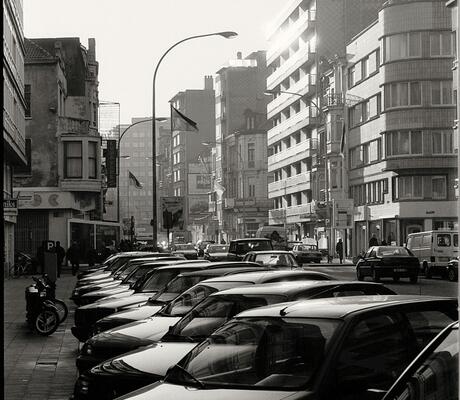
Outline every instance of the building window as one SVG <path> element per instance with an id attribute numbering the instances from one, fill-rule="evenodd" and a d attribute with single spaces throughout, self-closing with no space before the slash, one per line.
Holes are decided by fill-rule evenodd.
<path id="1" fill-rule="evenodd" d="M 378 70 L 379 64 L 379 54 L 378 50 L 376 50 L 368 55 L 368 56 L 360 60 L 348 69 L 348 86 L 349 88 L 353 86 L 372 75 Z"/>
<path id="2" fill-rule="evenodd" d="M 432 143 L 432 154 L 440 155 L 443 154 L 454 154 L 453 137 L 453 132 L 449 131 L 431 131 Z"/>
<path id="3" fill-rule="evenodd" d="M 96 179 L 97 177 L 97 143 L 95 142 L 88 142 L 88 178 L 91 179 Z"/>
<path id="4" fill-rule="evenodd" d="M 82 178 L 82 142 L 76 141 L 65 141 L 64 144 L 64 156 L 65 160 L 64 177 L 67 178 Z"/>
<path id="5" fill-rule="evenodd" d="M 446 188 L 446 177 L 442 176 L 433 176 L 431 178 L 432 194 L 432 198 L 437 200 L 440 199 L 444 199 L 447 197 Z"/>
<path id="6" fill-rule="evenodd" d="M 380 99 L 380 94 L 376 94 L 378 95 L 373 96 L 365 101 L 361 102 L 350 108 L 350 112 L 349 116 L 350 126 L 353 127 L 378 117 L 380 110 Z"/>
<path id="7" fill-rule="evenodd" d="M 421 82 L 402 82 L 398 83 L 394 83 L 385 85 L 384 97 L 385 95 L 385 108 L 387 109 L 395 107 L 402 107 L 417 106 L 421 105 Z"/>
<path id="8" fill-rule="evenodd" d="M 26 105 L 25 110 L 25 116 L 26 118 L 31 117 L 31 85 L 29 84 L 25 84 L 24 88 L 25 104 Z"/>
<path id="9" fill-rule="evenodd" d="M 387 62 L 396 60 L 421 56 L 421 36 L 420 32 L 412 32 L 408 33 L 404 33 L 388 36 L 384 38 L 384 61 Z"/>
<path id="10" fill-rule="evenodd" d="M 385 186 L 386 188 L 388 179 L 380 180 L 358 185 L 350 186 L 350 194 L 354 201 L 355 206 L 363 205 L 378 204 L 383 204 L 384 200 Z"/>
<path id="11" fill-rule="evenodd" d="M 423 133 L 420 131 L 397 131 L 395 132 L 390 132 L 386 134 L 386 155 L 387 157 L 411 154 L 417 155 L 419 154 L 423 154 Z"/>
<path id="12" fill-rule="evenodd" d="M 454 103 L 452 87 L 452 81 L 432 81 L 431 84 L 431 105 L 453 105 Z"/>
<path id="13" fill-rule="evenodd" d="M 447 31 L 443 32 L 430 32 L 430 55 L 434 57 L 439 56 L 453 56 L 452 36 L 452 32 Z"/>
<path id="14" fill-rule="evenodd" d="M 254 168 L 255 166 L 255 143 L 248 143 L 248 168 Z"/>
<path id="15" fill-rule="evenodd" d="M 248 185 L 249 191 L 249 197 L 255 197 L 255 186 L 254 184 L 250 184 Z"/>
<path id="16" fill-rule="evenodd" d="M 446 176 L 418 176 L 399 176 L 393 178 L 393 182 L 394 200 L 415 200 L 426 199 L 443 200 L 447 198 Z"/>
<path id="17" fill-rule="evenodd" d="M 354 168 L 372 163 L 377 162 L 381 159 L 381 139 L 377 139 L 363 144 L 351 149 L 350 151 L 351 157 L 351 168 Z"/>

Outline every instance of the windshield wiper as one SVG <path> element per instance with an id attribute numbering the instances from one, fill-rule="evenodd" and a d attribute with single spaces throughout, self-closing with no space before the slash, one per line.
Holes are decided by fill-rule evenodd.
<path id="1" fill-rule="evenodd" d="M 175 363 L 174 368 L 178 369 L 194 381 L 202 388 L 204 389 L 205 388 L 205 384 L 200 380 L 193 375 L 187 370 L 178 364 L 176 364 Z"/>

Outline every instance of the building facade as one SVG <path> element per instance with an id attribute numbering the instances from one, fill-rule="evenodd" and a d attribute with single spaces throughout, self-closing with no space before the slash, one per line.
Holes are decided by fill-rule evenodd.
<path id="1" fill-rule="evenodd" d="M 208 202 L 208 193 L 211 189 L 208 162 L 210 151 L 210 145 L 215 139 L 215 108 L 214 104 L 215 98 L 212 76 L 204 76 L 204 89 L 187 89 L 176 94 L 170 101 L 171 105 L 198 124 L 198 132 L 174 130 L 172 134 L 172 145 L 173 181 L 171 195 L 184 198 L 185 208 L 184 212 L 185 230 L 191 232 L 193 242 L 204 239 L 205 227 L 209 221 Z"/>
<path id="2" fill-rule="evenodd" d="M 23 168 L 27 165 L 25 133 L 25 109 L 26 103 L 24 91 L 24 60 L 23 7 L 22 0 L 3 0 L 3 106 L 3 206 L 4 222 L 3 226 L 4 250 L 3 268 L 5 277 L 8 273 L 9 269 L 14 263 L 14 248 L 15 228 L 17 220 L 17 200 L 13 198 L 13 173 L 15 168 Z"/>
<path id="3" fill-rule="evenodd" d="M 132 239 L 143 241 L 148 241 L 152 239 L 152 228 L 150 224 L 152 217 L 152 187 L 153 183 L 152 174 L 152 122 L 151 118 L 132 118 L 132 125 L 121 125 L 120 130 L 122 139 L 119 143 L 120 160 L 119 173 L 119 183 L 118 192 L 120 203 L 120 219 L 122 223 L 123 235 L 125 239 L 131 239 L 130 227 L 132 216 L 134 221 L 134 228 Z M 156 122 L 156 164 L 157 199 L 169 196 L 171 171 L 171 142 L 170 119 Z M 166 235 L 159 223 L 158 232 L 158 241 L 167 240 Z M 157 201 L 157 216 L 161 218 L 159 201 Z M 141 185 L 137 187 L 135 180 L 130 177 L 130 172 Z"/>
<path id="4" fill-rule="evenodd" d="M 80 246 L 83 262 L 90 247 L 100 247 L 117 239 L 115 226 L 100 223 L 102 207 L 101 164 L 101 140 L 98 130 L 98 65 L 95 52 L 95 39 L 89 39 L 88 50 L 82 46 L 78 38 L 25 39 L 25 89 L 27 106 L 26 113 L 26 148 L 30 149 L 28 167 L 15 172 L 14 190 L 18 200 L 18 217 L 16 243 L 18 249 L 34 255 L 43 240 L 59 241 L 66 248 L 76 240 Z"/>
<path id="5" fill-rule="evenodd" d="M 236 60 L 229 60 L 228 65 L 218 70 L 216 78 L 216 97 L 215 101 L 216 113 L 215 160 L 215 171 L 213 175 L 213 196 L 209 207 L 214 215 L 213 231 L 218 226 L 218 235 L 214 240 L 230 240 L 241 237 L 253 237 L 259 227 L 267 224 L 267 215 L 272 203 L 268 198 L 267 187 L 271 179 L 267 169 L 267 130 L 266 107 L 269 98 L 264 94 L 267 72 L 265 51 L 257 51 L 244 58 L 238 52 Z"/>
<path id="6" fill-rule="evenodd" d="M 321 247 L 332 247 L 335 238 L 331 238 L 333 200 L 341 201 L 341 207 L 346 207 L 345 185 L 331 187 L 330 183 L 338 182 L 335 177 L 340 170 L 343 160 L 339 157 L 341 133 L 343 129 L 343 117 L 337 103 L 342 93 L 339 80 L 336 85 L 339 91 L 333 91 L 325 96 L 325 88 L 330 86 L 327 79 L 333 65 L 339 66 L 344 56 L 347 41 L 374 20 L 383 1 L 345 0 L 341 2 L 330 0 L 295 0 L 289 2 L 278 16 L 272 27 L 267 54 L 267 65 L 270 71 L 266 82 L 267 90 L 273 93 L 273 98 L 267 107 L 267 116 L 270 126 L 268 133 L 268 169 L 274 176 L 274 181 L 268 185 L 268 194 L 275 204 L 269 213 L 269 225 L 287 226 L 290 239 L 300 239 L 304 237 L 316 237 Z M 347 224 L 341 227 L 346 231 Z"/>
<path id="7" fill-rule="evenodd" d="M 456 110 L 453 87 L 452 64 L 455 52 L 450 13 L 443 1 L 413 1 L 394 0 L 386 3 L 379 13 L 377 21 L 354 38 L 347 47 L 347 54 L 352 55 L 348 60 L 346 85 L 348 94 L 364 99 L 347 109 L 348 124 L 347 141 L 349 157 L 349 182 L 350 196 L 354 202 L 354 253 L 367 249 L 370 237 L 375 234 L 379 242 L 401 245 L 405 244 L 408 233 L 436 229 L 458 229 L 456 201 L 454 188 L 457 175 L 458 142 L 453 129 Z"/>

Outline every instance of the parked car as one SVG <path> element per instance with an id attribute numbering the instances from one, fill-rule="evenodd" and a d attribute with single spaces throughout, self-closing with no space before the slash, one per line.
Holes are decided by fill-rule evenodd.
<path id="1" fill-rule="evenodd" d="M 409 366 L 393 385 L 382 400 L 401 400 L 405 399 L 412 400 L 435 399 L 451 400 L 458 399 L 459 351 L 458 335 L 459 325 L 458 321 L 446 328 L 425 348 Z"/>
<path id="2" fill-rule="evenodd" d="M 173 246 L 173 251 L 170 253 L 173 255 L 182 254 L 186 259 L 195 260 L 198 258 L 198 253 L 193 244 L 177 244 Z"/>
<path id="3" fill-rule="evenodd" d="M 140 349 L 106 361 L 87 372 L 77 381 L 75 395 L 76 399 L 84 398 L 97 399 L 111 399 L 114 393 L 118 396 L 163 378 L 169 368 L 175 364 L 201 341 L 207 338 L 212 332 L 238 313 L 248 309 L 292 300 L 341 296 L 388 294 L 395 294 L 391 290 L 379 284 L 335 281 L 305 281 L 301 282 L 289 282 L 247 286 L 224 290 L 213 294 L 199 304 L 174 325 L 158 343 Z M 86 387 L 87 397 L 78 396 L 80 387 Z"/>
<path id="4" fill-rule="evenodd" d="M 208 244 L 204 251 L 204 259 L 206 259 L 210 261 L 222 261 L 226 260 L 228 255 L 229 245 L 213 244 Z"/>
<path id="5" fill-rule="evenodd" d="M 241 262 L 221 262 L 212 264 L 213 269 L 208 269 L 184 273 L 180 274 L 166 285 L 164 289 L 147 300 L 145 304 L 139 305 L 137 304 L 131 308 L 112 314 L 97 321 L 94 327 L 94 332 L 98 333 L 129 323 L 147 318 L 157 313 L 157 308 L 158 304 L 168 303 L 199 282 L 210 278 L 246 272 L 250 272 L 265 271 L 266 269 L 255 263 Z M 192 303 L 191 297 L 187 302 Z"/>
<path id="6" fill-rule="evenodd" d="M 317 245 L 311 244 L 297 244 L 293 246 L 292 252 L 295 258 L 300 265 L 304 263 L 320 263 L 322 258 L 322 253 L 318 249 Z"/>
<path id="7" fill-rule="evenodd" d="M 82 306 L 76 309 L 74 314 L 75 324 L 71 329 L 73 335 L 80 341 L 84 342 L 90 337 L 93 328 L 93 324 L 103 317 L 124 309 L 127 307 L 139 304 L 144 304 L 149 298 L 163 289 L 167 283 L 180 273 L 193 271 L 207 268 L 211 264 L 205 261 L 201 263 L 183 264 L 160 267 L 148 274 L 134 287 L 131 295 L 118 298 L 109 298 L 100 300 L 88 305 Z M 157 306 L 159 310 L 162 306 Z"/>
<path id="8" fill-rule="evenodd" d="M 296 268 L 300 267 L 292 253 L 287 251 L 275 250 L 268 251 L 253 251 L 249 252 L 243 257 L 243 261 L 249 261 L 257 263 L 261 265 L 273 268 Z"/>
<path id="9" fill-rule="evenodd" d="M 457 257 L 449 261 L 447 268 L 447 279 L 452 282 L 454 281 L 458 281 L 458 263 L 459 257 Z"/>
<path id="10" fill-rule="evenodd" d="M 270 239 L 258 238 L 253 238 L 251 239 L 240 239 L 232 240 L 229 245 L 228 256 L 228 260 L 232 260 L 241 261 L 246 254 L 251 251 L 258 251 L 273 250 L 272 242 Z"/>
<path id="11" fill-rule="evenodd" d="M 215 241 L 211 241 L 199 241 L 197 242 L 195 247 L 199 257 L 203 257 L 206 249 L 208 245 L 213 244 L 215 244 Z"/>
<path id="12" fill-rule="evenodd" d="M 408 277 L 411 283 L 417 283 L 419 272 L 419 262 L 417 257 L 415 257 L 411 251 L 404 247 L 398 246 L 371 246 L 363 257 L 359 259 L 356 265 L 356 269 L 357 279 L 361 281 L 367 276 L 371 276 L 376 283 L 383 277 L 392 277 L 396 283 L 399 279 Z"/>
<path id="13" fill-rule="evenodd" d="M 302 243 L 301 241 L 289 241 L 287 242 L 287 246 L 286 250 L 288 251 L 292 251 L 292 249 L 293 249 L 295 245 L 299 244 L 303 244 Z"/>
<path id="14" fill-rule="evenodd" d="M 124 325 L 107 331 L 100 335 L 98 334 L 87 340 L 77 360 L 77 367 L 83 371 L 103 360 L 123 353 L 138 348 L 145 339 L 151 343 L 160 339 L 167 331 L 169 327 L 175 323 L 195 306 L 211 294 L 218 291 L 241 286 L 281 282 L 313 280 L 313 281 L 328 280 L 335 280 L 330 276 L 321 272 L 297 270 L 271 270 L 267 271 L 246 272 L 206 279 L 184 293 L 158 311 L 157 305 L 153 304 L 144 305 L 139 308 L 151 312 L 152 317 Z M 94 326 L 94 330 L 97 330 L 98 325 L 120 313 L 116 313 L 98 321 Z M 202 276 L 206 274 L 210 276 L 215 273 L 212 269 L 199 271 Z M 137 311 L 137 309 L 126 309 L 125 313 L 129 314 Z"/>
<path id="15" fill-rule="evenodd" d="M 249 310 L 239 314 L 213 333 L 191 351 L 176 365 L 170 369 L 163 382 L 153 384 L 119 398 L 117 400 L 192 399 L 243 399 L 298 400 L 302 399 L 317 400 L 378 400 L 383 396 L 382 390 L 387 390 L 416 355 L 446 326 L 458 318 L 456 299 L 410 295 L 336 297 L 278 304 Z"/>

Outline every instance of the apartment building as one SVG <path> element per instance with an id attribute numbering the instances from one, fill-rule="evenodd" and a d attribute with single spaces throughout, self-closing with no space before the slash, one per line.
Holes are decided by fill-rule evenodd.
<path id="1" fill-rule="evenodd" d="M 331 0 L 295 0 L 289 2 L 277 17 L 271 29 L 267 54 L 267 64 L 269 71 L 266 84 L 268 92 L 274 95 L 267 107 L 267 116 L 270 126 L 268 133 L 268 171 L 274 175 L 274 181 L 268 185 L 268 194 L 275 204 L 269 213 L 269 225 L 287 226 L 291 239 L 300 239 L 306 236 L 314 237 L 323 242 L 323 247 L 331 247 L 335 238 L 331 238 L 333 195 L 342 202 L 341 207 L 346 207 L 345 185 L 330 187 L 341 168 L 342 160 L 339 156 L 341 135 L 343 128 L 343 94 L 340 78 L 334 83 L 328 82 L 331 69 L 339 69 L 344 60 L 346 43 L 355 35 L 375 19 L 383 1 L 346 0 L 339 2 Z M 331 85 L 336 86 L 336 90 L 331 90 Z M 326 87 L 329 92 L 325 97 Z"/>
<path id="2" fill-rule="evenodd" d="M 15 227 L 17 220 L 17 200 L 13 198 L 13 172 L 15 168 L 23 168 L 27 165 L 25 134 L 25 116 L 26 100 L 24 90 L 24 56 L 23 13 L 23 0 L 3 0 L 3 200 L 3 208 L 4 222 L 3 227 L 4 249 L 4 276 L 8 274 L 9 269 L 14 263 L 14 248 Z"/>
<path id="3" fill-rule="evenodd" d="M 347 95 L 354 95 L 363 100 L 347 108 L 348 128 L 347 134 L 349 191 L 354 203 L 354 252 L 358 253 L 368 247 L 368 240 L 374 233 L 380 242 L 399 245 L 405 244 L 408 233 L 445 228 L 449 229 L 458 228 L 456 203 L 454 187 L 457 170 L 458 143 L 453 128 L 456 111 L 453 88 L 452 65 L 455 54 L 450 12 L 443 1 L 413 1 L 393 0 L 385 3 L 376 21 L 352 39 L 347 47 L 348 63 L 346 74 Z"/>
<path id="4" fill-rule="evenodd" d="M 228 241 L 240 237 L 253 237 L 259 227 L 267 224 L 267 214 L 273 203 L 268 199 L 267 186 L 270 180 L 267 168 L 267 131 L 266 106 L 269 99 L 264 93 L 268 71 L 266 66 L 265 51 L 258 51 L 252 53 L 243 59 L 239 51 L 236 60 L 230 60 L 227 65 L 217 71 L 215 104 L 216 110 L 215 161 L 215 171 L 213 175 L 213 193 L 209 209 L 214 215 L 214 221 L 218 222 L 218 237 L 213 239 Z"/>
<path id="5" fill-rule="evenodd" d="M 187 89 L 176 94 L 170 101 L 171 105 L 184 115 L 197 123 L 198 131 L 187 131 L 173 130 L 172 135 L 173 182 L 171 195 L 184 198 L 185 204 L 184 216 L 185 224 L 185 229 L 192 233 L 192 241 L 195 242 L 203 238 L 209 217 L 208 208 L 205 204 L 208 199 L 208 193 L 211 189 L 208 167 L 203 160 L 208 160 L 211 146 L 215 139 L 215 97 L 212 76 L 204 76 L 204 89 Z"/>
<path id="6" fill-rule="evenodd" d="M 26 138 L 29 160 L 27 168 L 17 169 L 14 176 L 14 189 L 18 202 L 17 233 L 14 243 L 18 249 L 34 255 L 44 240 L 59 241 L 66 248 L 75 240 L 79 243 L 83 263 L 90 247 L 99 247 L 118 239 L 116 224 L 102 223 L 101 138 L 98 131 L 98 65 L 94 39 L 89 39 L 87 49 L 81 45 L 79 38 L 44 38 L 40 39 L 25 39 Z"/>

